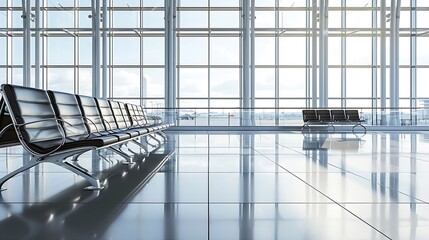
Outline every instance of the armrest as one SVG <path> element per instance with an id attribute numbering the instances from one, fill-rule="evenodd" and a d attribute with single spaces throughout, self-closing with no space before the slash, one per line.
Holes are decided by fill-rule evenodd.
<path id="1" fill-rule="evenodd" d="M 154 120 L 156 124 L 162 123 L 162 118 L 158 116 L 154 116 L 150 115 L 151 116 L 146 116 L 147 119 Z"/>
<path id="2" fill-rule="evenodd" d="M 97 126 L 90 118 L 83 116 L 82 117 L 82 118 L 89 121 L 95 128 L 97 133 L 100 133 L 98 134 L 103 135 L 99 130 Z M 98 118 L 100 119 L 104 121 L 106 121 L 102 118 Z M 85 121 L 85 122 L 88 126 L 89 127 L 88 123 Z M 110 123 L 109 126 L 110 128 Z"/>
<path id="3" fill-rule="evenodd" d="M 66 140 L 65 132 L 63 128 L 59 122 L 67 122 L 63 120 L 56 118 L 46 118 L 48 119 L 43 119 L 15 125 L 15 128 L 18 129 L 22 127 L 36 123 L 48 121 L 55 121 L 59 129 L 62 139 L 60 145 L 54 148 L 54 149 L 47 153 L 41 154 L 34 150 L 29 146 L 28 146 L 26 142 L 22 140 L 22 135 L 21 137 L 19 133 L 18 135 L 18 139 L 19 138 L 22 145 L 32 154 L 40 157 L 47 156 L 55 152 L 63 146 Z"/>

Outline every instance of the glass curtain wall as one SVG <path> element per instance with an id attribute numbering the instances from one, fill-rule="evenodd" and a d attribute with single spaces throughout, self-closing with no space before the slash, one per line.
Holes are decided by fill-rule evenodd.
<path id="1" fill-rule="evenodd" d="M 358 108 L 365 116 L 370 124 L 381 124 L 382 106 L 382 34 L 386 31 L 386 109 L 390 108 L 390 23 L 390 0 L 386 1 L 386 19 L 382 14 L 382 0 L 328 0 L 254 0 L 255 7 L 254 24 L 248 54 L 244 54 L 243 36 L 243 0 L 177 0 L 176 29 L 176 82 L 177 124 L 183 126 L 237 126 L 241 124 L 243 101 L 243 83 L 251 80 L 243 78 L 243 58 L 254 56 L 254 125 L 301 125 L 301 109 L 317 107 L 312 102 L 320 97 L 320 93 L 313 93 L 313 73 L 317 74 L 315 82 L 320 83 L 320 12 L 319 5 L 323 2 L 328 4 L 327 85 L 327 108 Z M 102 21 L 107 21 L 107 29 L 101 26 L 101 32 L 107 31 L 107 65 L 108 99 L 143 104 L 154 114 L 162 114 L 165 102 L 165 4 L 163 0 L 107 0 L 107 16 L 101 16 Z M 35 85 L 34 79 L 40 78 L 42 88 L 88 95 L 92 94 L 92 30 L 91 1 L 55 0 L 39 0 L 40 10 L 38 14 L 32 0 L 30 28 L 31 86 Z M 427 77 L 429 72 L 429 1 L 402 0 L 399 22 L 399 109 L 401 124 L 427 125 L 429 100 Z M 0 1 L 0 83 L 24 84 L 22 1 Z M 36 71 L 36 55 L 40 56 L 40 72 Z"/>

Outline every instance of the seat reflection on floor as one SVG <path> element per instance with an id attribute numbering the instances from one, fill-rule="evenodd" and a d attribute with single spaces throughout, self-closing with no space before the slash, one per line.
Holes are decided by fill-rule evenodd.
<path id="1" fill-rule="evenodd" d="M 9 239 L 90 239 L 103 234 L 110 225 L 126 206 L 128 201 L 136 194 L 165 163 L 174 152 L 173 149 L 162 148 L 148 155 L 144 154 L 134 159 L 135 164 L 129 165 L 117 164 L 108 169 L 108 173 L 101 173 L 100 175 L 108 175 L 108 183 L 106 188 L 102 190 L 88 191 L 83 190 L 87 183 L 83 181 L 77 183 L 70 187 L 59 192 L 53 196 L 40 202 L 33 202 L 23 203 L 17 212 L 16 203 L 8 201 L 6 197 L 1 196 L 1 203 L 0 205 L 8 216 L 0 221 L 0 228 L 3 236 L 8 236 Z"/>

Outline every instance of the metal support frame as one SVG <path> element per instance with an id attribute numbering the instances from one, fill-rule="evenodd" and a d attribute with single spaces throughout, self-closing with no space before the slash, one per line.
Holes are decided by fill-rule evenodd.
<path id="1" fill-rule="evenodd" d="M 317 88 L 318 90 L 318 78 L 317 71 L 318 73 L 317 58 L 317 52 L 318 54 L 317 47 L 318 49 L 317 40 L 317 0 L 313 0 L 312 3 L 312 92 L 312 96 L 311 107 L 316 108 L 318 105 L 317 97 L 318 95 Z"/>
<path id="2" fill-rule="evenodd" d="M 243 0 L 242 5 L 242 21 L 243 25 L 242 38 L 242 113 L 241 126 L 251 126 L 250 115 L 250 91 L 251 93 L 250 84 L 250 63 L 249 58 L 250 50 L 250 2 L 246 0 Z"/>
<path id="3" fill-rule="evenodd" d="M 417 36 L 416 38 L 417 33 L 416 29 L 417 25 L 416 0 L 411 0 L 410 25 L 411 30 L 410 45 L 410 68 L 411 66 L 410 73 L 410 109 L 411 125 L 417 125 L 417 109 L 416 111 L 417 103 L 417 74 L 416 66 L 417 64 Z"/>
<path id="4" fill-rule="evenodd" d="M 41 73 L 41 41 L 40 43 L 41 38 L 40 34 L 40 30 L 42 23 L 41 13 L 40 9 L 41 5 L 40 6 L 41 1 L 35 1 L 35 26 L 36 28 L 34 33 L 35 35 L 35 50 L 34 48 L 35 56 L 35 80 L 34 78 L 35 84 L 35 88 L 42 88 Z"/>
<path id="5" fill-rule="evenodd" d="M 319 5 L 319 57 L 319 86 L 318 90 L 319 94 L 319 107 L 323 108 L 324 106 L 325 108 L 324 100 L 325 96 L 324 95 L 324 72 L 325 68 L 324 55 L 325 54 L 324 43 L 325 38 L 324 37 L 324 32 L 325 18 L 323 17 L 325 14 L 325 0 L 320 0 Z"/>
<path id="6" fill-rule="evenodd" d="M 305 73 L 306 71 L 305 84 L 305 104 L 306 108 L 310 108 L 311 106 L 311 90 L 310 92 L 311 84 L 311 78 L 310 80 L 311 72 L 311 67 L 310 69 L 311 63 L 310 55 L 311 53 L 311 39 L 310 35 L 311 29 L 311 20 L 312 22 L 311 15 L 311 7 L 310 9 L 311 4 L 311 0 L 306 0 L 306 12 L 305 10 L 306 16 L 306 58 L 305 62 L 306 66 Z"/>
<path id="7" fill-rule="evenodd" d="M 256 18 L 255 7 L 255 0 L 251 0 L 250 13 L 250 108 L 252 109 L 250 117 L 251 117 L 251 125 L 254 126 L 256 125 L 255 114 L 255 96 L 256 98 L 255 91 L 255 44 L 256 40 L 255 35 L 255 22 Z M 278 98 L 276 98 L 276 114 L 275 121 L 276 121 L 275 125 L 278 125 Z M 278 76 L 278 68 L 276 68 L 276 80 L 277 82 Z M 278 86 L 276 81 L 276 94 L 277 92 Z M 276 37 L 276 43 L 278 47 L 277 41 L 278 43 L 278 37 Z M 278 10 L 276 10 L 276 16 L 278 16 Z M 276 51 L 277 56 L 279 51 Z M 278 64 L 276 61 L 276 67 Z M 276 21 L 276 25 L 277 23 L 279 21 Z M 278 2 L 278 0 L 275 1 Z"/>
<path id="8" fill-rule="evenodd" d="M 378 20 L 377 15 L 377 1 L 379 0 L 372 0 L 372 9 L 373 7 L 372 14 L 372 61 L 371 67 L 372 73 L 372 104 L 371 102 L 372 110 L 372 116 L 378 116 L 377 115 L 377 110 L 378 102 L 377 100 L 378 94 L 377 81 L 378 83 L 377 56 L 378 49 L 377 44 L 378 44 L 377 37 L 377 24 Z M 377 123 L 373 120 L 378 120 L 374 117 L 372 119 L 372 124 L 376 124 Z"/>
<path id="9" fill-rule="evenodd" d="M 319 107 L 323 108 L 328 107 L 328 12 L 329 0 L 320 0 L 319 23 L 319 66 L 320 64 L 319 71 Z"/>
<path id="10" fill-rule="evenodd" d="M 346 89 L 347 83 L 347 71 L 346 64 L 347 66 L 346 55 L 347 50 L 346 25 L 346 0 L 342 0 L 341 3 L 341 107 L 346 109 L 347 105 L 347 87 Z"/>
<path id="11" fill-rule="evenodd" d="M 387 56 L 386 51 L 387 51 L 386 46 L 386 20 L 387 22 L 386 15 L 386 0 L 381 0 L 381 5 L 380 14 L 381 18 L 380 20 L 381 26 L 380 49 L 380 102 L 381 114 L 380 125 L 387 125 L 386 106 L 387 108 L 386 97 L 387 88 L 386 67 L 386 60 Z"/>
<path id="12" fill-rule="evenodd" d="M 401 0 L 391 0 L 391 8 L 390 31 L 390 120 L 389 125 L 396 126 L 400 125 L 399 116 L 399 25 L 401 4 Z"/>
<path id="13" fill-rule="evenodd" d="M 168 123 L 175 123 L 176 119 L 175 109 L 176 107 L 176 94 L 177 90 L 176 77 L 176 1 L 174 0 L 169 1 L 165 1 L 165 108 L 166 108 L 164 120 Z"/>
<path id="14" fill-rule="evenodd" d="M 102 86 L 101 97 L 105 99 L 109 98 L 108 97 L 108 93 L 107 89 L 108 83 L 108 71 L 107 67 L 108 63 L 108 54 L 107 50 L 108 48 L 108 44 L 107 40 L 108 40 L 107 30 L 108 26 L 107 17 L 108 12 L 107 9 L 107 0 L 103 0 L 102 11 L 102 19 L 101 17 L 103 30 L 102 33 L 102 82 Z"/>
<path id="15" fill-rule="evenodd" d="M 92 34 L 92 93 L 93 97 L 100 98 L 100 71 L 100 0 L 91 0 Z"/>
<path id="16" fill-rule="evenodd" d="M 279 37 L 280 33 L 281 32 L 277 31 L 275 37 L 275 49 L 277 49 L 277 51 L 275 51 L 275 99 L 275 126 L 279 126 L 279 119 L 280 113 L 279 115 L 280 100 L 279 102 L 280 94 L 280 90 L 279 69 L 279 60 L 280 52 L 279 54 L 280 44 L 280 35 Z M 279 18 L 279 0 L 275 0 L 275 28 L 279 30 Z M 254 49 L 255 48 L 251 48 L 252 53 L 253 55 Z M 252 27 L 252 31 L 254 31 L 253 29 Z M 254 89 L 251 90 L 254 91 Z"/>
<path id="17" fill-rule="evenodd" d="M 50 156 L 44 157 L 40 157 L 32 156 L 29 162 L 28 162 L 21 167 L 11 172 L 0 179 L 0 187 L 2 187 L 5 182 L 16 175 L 37 165 L 41 163 L 52 163 L 67 169 L 76 174 L 82 177 L 92 185 L 84 189 L 87 190 L 99 190 L 104 188 L 98 179 L 89 174 L 85 169 L 80 168 L 75 165 L 68 162 L 65 159 L 76 154 L 80 154 L 82 150 L 76 150 L 78 151 L 69 152 Z M 1 188 L 2 191 L 7 189 Z"/>
<path id="18" fill-rule="evenodd" d="M 31 29 L 30 31 L 31 23 L 31 1 L 29 0 L 22 0 L 22 14 L 21 16 L 23 20 L 23 85 L 29 87 L 31 84 Z"/>

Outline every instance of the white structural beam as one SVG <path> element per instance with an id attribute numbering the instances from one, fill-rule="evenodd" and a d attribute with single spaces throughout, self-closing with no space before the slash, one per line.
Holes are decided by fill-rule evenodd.
<path id="1" fill-rule="evenodd" d="M 373 117 L 372 120 L 372 124 L 376 124 L 377 109 L 378 103 L 377 99 L 378 95 L 378 89 L 377 82 L 378 84 L 377 56 L 378 48 L 377 33 L 378 15 L 377 8 L 377 4 L 378 0 L 372 0 L 372 30 L 372 58 L 371 62 L 372 62 L 371 66 L 372 78 L 372 104 L 371 102 L 372 109 L 371 113 Z"/>
<path id="2" fill-rule="evenodd" d="M 92 14 L 91 12 L 92 24 L 92 93 L 93 97 L 101 98 L 100 69 L 100 0 L 91 0 L 91 8 Z"/>
<path id="3" fill-rule="evenodd" d="M 380 125 L 387 125 L 387 119 L 386 112 L 387 102 L 386 98 L 387 88 L 387 79 L 386 75 L 387 71 L 387 67 L 386 60 L 387 56 L 386 31 L 386 20 L 387 22 L 386 13 L 386 0 L 381 0 L 380 19 L 381 26 L 380 49 L 380 106 L 381 112 Z"/>
<path id="4" fill-rule="evenodd" d="M 40 6 L 41 1 L 35 1 L 35 28 L 36 26 L 35 35 L 35 50 L 34 48 L 35 56 L 35 87 L 38 88 L 42 88 L 41 71 L 41 54 L 42 46 L 41 44 L 40 29 L 42 25 L 42 18 L 40 9 L 41 5 Z"/>
<path id="5" fill-rule="evenodd" d="M 165 110 L 165 118 L 168 123 L 174 123 L 176 118 L 176 112 L 175 114 L 176 104 L 176 94 L 177 90 L 176 77 L 176 27 L 176 0 L 166 0 L 165 3 Z"/>
<path id="6" fill-rule="evenodd" d="M 346 33 L 347 35 L 346 26 L 346 0 L 342 0 L 341 3 L 341 27 L 342 31 L 341 38 L 341 106 L 342 108 L 346 108 L 347 91 L 346 92 L 347 80 L 347 73 L 346 75 L 347 70 L 346 66 L 347 64 L 346 59 L 346 40 L 347 42 Z"/>
<path id="7" fill-rule="evenodd" d="M 251 93 L 250 86 L 250 38 L 250 1 L 246 0 L 243 0 L 242 5 L 243 30 L 242 35 L 242 62 L 243 66 L 242 71 L 242 113 L 241 126 L 251 126 L 250 111 L 250 91 Z"/>
<path id="8" fill-rule="evenodd" d="M 102 78 L 101 80 L 102 84 L 101 97 L 107 99 L 108 95 L 107 87 L 108 85 L 108 71 L 107 67 L 108 63 L 108 50 L 107 52 L 108 46 L 108 39 L 107 30 L 108 26 L 107 15 L 108 13 L 107 8 L 108 2 L 107 0 L 103 0 L 102 11 L 102 19 L 101 17 L 103 31 L 102 34 Z"/>
<path id="9" fill-rule="evenodd" d="M 255 12 L 255 0 L 251 0 L 250 13 L 250 35 L 251 33 L 250 40 L 251 42 L 250 47 L 250 108 L 252 109 L 251 116 L 251 124 L 252 126 L 256 125 L 255 118 L 255 112 L 254 110 L 256 106 L 255 103 L 255 39 L 255 21 L 256 17 Z M 276 125 L 278 125 L 278 98 L 277 96 L 276 98 Z M 278 68 L 276 68 L 276 80 L 278 79 Z M 278 91 L 278 87 L 277 80 L 276 83 L 276 97 Z M 278 41 L 278 36 L 276 39 L 276 45 Z M 276 11 L 276 16 L 278 16 L 278 11 Z M 276 56 L 278 53 L 276 50 Z M 276 25 L 277 23 L 279 21 L 276 21 Z M 276 57 L 277 60 L 277 56 Z"/>
<path id="10" fill-rule="evenodd" d="M 399 67 L 399 25 L 401 4 L 401 0 L 391 0 L 391 9 L 390 30 L 391 34 L 390 35 L 390 118 L 389 125 L 395 126 L 399 125 Z"/>
<path id="11" fill-rule="evenodd" d="M 328 8 L 329 0 L 320 0 L 319 11 L 319 107 L 324 108 L 328 107 L 328 48 Z"/>
<path id="12" fill-rule="evenodd" d="M 417 109 L 416 111 L 417 103 L 417 99 L 416 101 L 417 93 L 417 83 L 416 78 L 417 70 L 416 72 L 417 58 L 417 33 L 416 29 L 417 25 L 416 0 L 411 0 L 410 24 L 411 33 L 410 44 L 410 68 L 411 66 L 410 73 L 410 97 L 411 119 L 413 125 L 417 124 Z"/>
<path id="13" fill-rule="evenodd" d="M 311 107 L 316 108 L 318 105 L 317 97 L 318 95 L 318 90 L 317 92 L 318 86 L 318 67 L 317 58 L 318 54 L 317 35 L 317 25 L 318 21 L 317 17 L 318 13 L 317 4 L 317 0 L 313 0 L 312 3 L 312 45 L 311 43 L 312 49 L 312 81 L 311 88 L 312 86 L 311 96 L 312 100 L 311 103 Z"/>
<path id="14" fill-rule="evenodd" d="M 21 16 L 23 20 L 23 86 L 30 86 L 31 84 L 31 34 L 30 27 L 32 15 L 31 14 L 31 1 L 29 0 L 22 0 L 22 14 Z"/>

